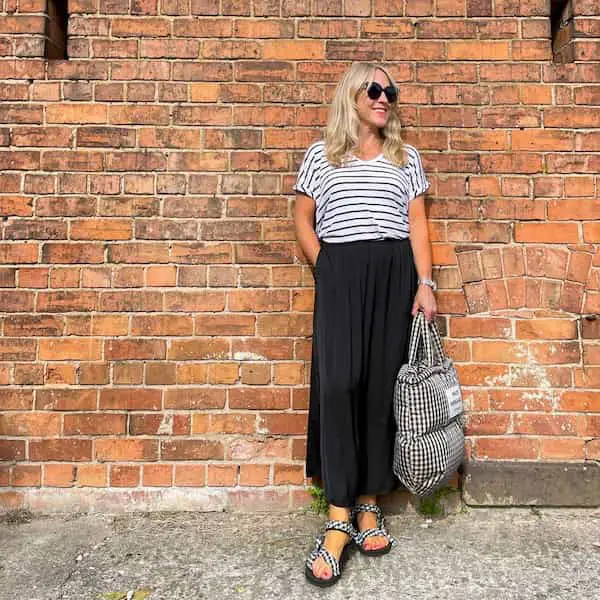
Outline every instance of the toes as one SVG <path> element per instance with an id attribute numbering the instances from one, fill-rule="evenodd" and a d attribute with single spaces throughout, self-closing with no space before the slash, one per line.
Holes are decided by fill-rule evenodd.
<path id="1" fill-rule="evenodd" d="M 320 560 L 313 565 L 313 574 L 317 577 L 321 579 L 329 579 L 331 576 L 331 570 L 324 564 L 322 560 Z"/>
<path id="2" fill-rule="evenodd" d="M 387 545 L 387 541 L 383 538 L 379 537 L 380 538 L 369 538 L 365 540 L 364 545 L 365 549 L 370 550 L 375 550 L 383 548 Z"/>

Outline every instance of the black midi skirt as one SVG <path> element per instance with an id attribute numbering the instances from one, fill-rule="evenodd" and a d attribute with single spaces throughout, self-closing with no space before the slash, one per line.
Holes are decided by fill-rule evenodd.
<path id="1" fill-rule="evenodd" d="M 397 373 L 407 358 L 409 331 L 412 321 L 411 311 L 417 287 L 417 277 L 411 245 L 408 239 L 384 239 L 335 243 L 322 241 L 314 271 L 315 291 L 311 377 L 306 462 L 306 475 L 321 482 L 328 502 L 338 506 L 349 507 L 354 505 L 359 495 L 384 494 L 396 488 L 398 484 L 392 468 L 395 431 L 393 408 L 394 387 Z"/>

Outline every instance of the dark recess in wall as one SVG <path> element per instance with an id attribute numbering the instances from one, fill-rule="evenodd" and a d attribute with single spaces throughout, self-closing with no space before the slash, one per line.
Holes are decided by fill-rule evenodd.
<path id="1" fill-rule="evenodd" d="M 48 59 L 67 59 L 67 41 L 68 13 L 67 0 L 48 0 L 47 5 L 47 15 L 45 37 L 46 37 L 45 50 L 45 57 Z"/>

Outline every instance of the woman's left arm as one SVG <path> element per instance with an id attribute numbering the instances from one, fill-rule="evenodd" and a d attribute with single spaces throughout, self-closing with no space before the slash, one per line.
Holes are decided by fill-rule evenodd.
<path id="1" fill-rule="evenodd" d="M 409 213 L 410 240 L 419 279 L 432 279 L 432 256 L 427 224 L 427 217 L 425 207 L 424 195 L 420 195 L 409 202 Z M 437 305 L 433 289 L 425 284 L 420 284 L 415 297 L 411 314 L 415 316 L 419 310 L 423 310 L 428 321 L 434 318 L 437 312 Z"/>

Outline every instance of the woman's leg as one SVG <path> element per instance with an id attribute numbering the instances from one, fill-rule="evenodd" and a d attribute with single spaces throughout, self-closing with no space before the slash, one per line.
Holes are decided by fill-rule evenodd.
<path id="1" fill-rule="evenodd" d="M 350 539 L 350 536 L 340 531 L 326 531 L 323 545 L 335 558 L 339 560 L 343 549 Z M 333 574 L 331 569 L 322 557 L 320 557 L 314 561 L 312 568 L 314 575 L 323 579 L 327 579 L 331 578 Z M 349 521 L 349 516 L 350 510 L 345 507 L 340 507 L 330 504 L 328 514 L 330 520 Z"/>
<path id="2" fill-rule="evenodd" d="M 357 525 L 360 532 L 364 531 L 368 529 L 372 529 L 377 528 L 377 515 L 372 512 L 368 512 L 364 511 L 357 514 Z M 363 546 L 366 550 L 373 550 L 385 547 L 389 542 L 384 536 L 370 536 L 364 541 Z M 377 504 L 377 499 L 375 495 L 363 495 L 358 497 L 358 504 Z"/>

